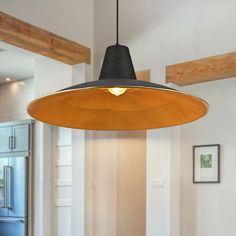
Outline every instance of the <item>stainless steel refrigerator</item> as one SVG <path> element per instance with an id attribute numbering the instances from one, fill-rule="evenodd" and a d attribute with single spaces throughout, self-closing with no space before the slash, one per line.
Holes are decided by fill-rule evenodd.
<path id="1" fill-rule="evenodd" d="M 22 121 L 4 123 L 0 123 L 0 236 L 30 236 L 32 229 L 31 205 L 32 193 L 31 195 L 32 187 L 31 188 L 32 180 L 32 120 L 28 120 Z"/>
<path id="2" fill-rule="evenodd" d="M 27 184 L 28 176 L 28 157 L 22 156 L 15 156 L 13 157 L 0 157 L 0 236 L 27 236 L 28 222 L 28 206 L 27 202 L 28 194 L 28 182 Z"/>

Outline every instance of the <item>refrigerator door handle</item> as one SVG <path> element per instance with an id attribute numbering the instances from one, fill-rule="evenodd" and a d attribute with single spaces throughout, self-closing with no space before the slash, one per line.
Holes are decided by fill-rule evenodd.
<path id="1" fill-rule="evenodd" d="M 16 136 L 12 136 L 12 149 L 16 149 Z"/>
<path id="2" fill-rule="evenodd" d="M 16 137 L 14 136 L 9 136 L 9 142 L 8 140 L 9 145 L 9 149 L 12 150 L 16 148 Z"/>
<path id="3" fill-rule="evenodd" d="M 25 220 L 21 219 L 14 219 L 4 218 L 0 218 L 0 222 L 5 223 L 25 223 Z"/>
<path id="4" fill-rule="evenodd" d="M 8 144 L 9 146 L 10 151 L 12 148 L 12 136 L 9 136 Z"/>
<path id="5" fill-rule="evenodd" d="M 11 203 L 12 197 L 12 185 L 11 187 L 12 181 L 12 167 L 10 166 L 4 166 L 3 172 L 4 176 L 4 199 L 2 200 L 4 200 L 3 204 L 4 202 L 3 208 L 7 208 L 10 209 L 12 206 L 12 201 Z"/>

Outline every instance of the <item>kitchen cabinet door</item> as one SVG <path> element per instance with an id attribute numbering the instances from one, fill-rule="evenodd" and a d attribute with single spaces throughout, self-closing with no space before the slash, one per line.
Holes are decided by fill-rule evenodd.
<path id="1" fill-rule="evenodd" d="M 13 134 L 14 138 L 13 142 L 13 152 L 21 152 L 28 151 L 29 149 L 30 144 L 29 133 L 29 125 L 27 124 L 23 124 L 25 125 L 19 125 L 13 126 Z"/>
<path id="2" fill-rule="evenodd" d="M 11 149 L 12 128 L 11 125 L 6 127 L 0 127 L 0 153 L 4 153 L 13 151 Z"/>

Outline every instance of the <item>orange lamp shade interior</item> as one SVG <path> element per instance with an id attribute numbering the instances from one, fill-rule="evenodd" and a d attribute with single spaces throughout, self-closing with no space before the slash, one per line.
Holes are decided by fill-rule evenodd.
<path id="1" fill-rule="evenodd" d="M 206 114 L 208 110 L 208 106 L 205 101 L 197 97 L 173 90 L 141 87 L 124 87 L 119 95 L 111 93 L 111 88 L 107 87 L 87 87 L 89 88 L 76 89 L 61 91 L 45 96 L 39 98 L 31 102 L 28 107 L 28 113 L 34 118 L 43 122 L 64 127 L 91 130 L 139 130 L 157 128 L 167 127 L 184 124 L 198 119 Z"/>

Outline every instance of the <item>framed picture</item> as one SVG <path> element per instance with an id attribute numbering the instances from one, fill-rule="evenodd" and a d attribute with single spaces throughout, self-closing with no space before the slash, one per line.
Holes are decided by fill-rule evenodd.
<path id="1" fill-rule="evenodd" d="M 218 144 L 214 144 L 212 145 L 205 145 L 193 146 L 193 183 L 220 183 L 220 145 Z"/>

